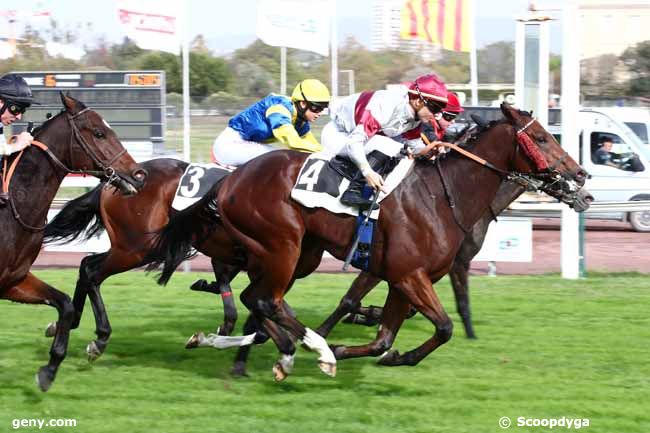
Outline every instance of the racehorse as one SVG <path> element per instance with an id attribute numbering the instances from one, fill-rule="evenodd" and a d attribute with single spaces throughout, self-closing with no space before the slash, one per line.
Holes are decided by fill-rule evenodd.
<path id="1" fill-rule="evenodd" d="M 435 326 L 435 333 L 419 347 L 402 355 L 392 351 L 379 361 L 385 365 L 414 365 L 451 338 L 452 324 L 431 286 L 448 272 L 465 235 L 487 210 L 505 175 L 528 174 L 546 186 L 549 193 L 581 211 L 589 206 L 576 198 L 586 178 L 586 172 L 562 150 L 559 144 L 530 114 L 502 104 L 504 119 L 480 134 L 468 147 L 482 164 L 454 152 L 438 163 L 416 162 L 410 174 L 382 203 L 369 272 L 389 283 L 389 291 L 380 329 L 376 341 L 360 348 L 339 346 L 332 352 L 324 339 L 293 317 L 282 298 L 296 278 L 308 275 L 316 269 L 325 250 L 340 259 L 345 257 L 355 230 L 355 218 L 334 214 L 321 208 L 309 209 L 290 199 L 290 192 L 307 156 L 291 151 L 275 151 L 250 161 L 219 183 L 199 202 L 172 217 L 161 233 L 151 256 L 151 269 L 165 263 L 159 282 L 165 283 L 180 263 L 191 254 L 194 242 L 201 248 L 216 226 L 222 224 L 232 241 L 243 246 L 247 252 L 247 268 L 252 282 L 241 294 L 240 299 L 274 341 L 282 356 L 273 368 L 276 379 L 283 380 L 292 370 L 295 351 L 294 341 L 299 339 L 310 349 L 319 352 L 319 369 L 333 377 L 336 372 L 336 359 L 381 354 L 390 348 L 411 304 Z M 227 262 L 229 256 L 213 256 Z"/>
<path id="2" fill-rule="evenodd" d="M 64 177 L 70 173 L 90 174 L 105 179 L 127 194 L 136 193 L 146 179 L 146 171 L 138 166 L 122 145 L 117 136 L 99 114 L 85 107 L 83 103 L 61 94 L 62 103 L 65 109 L 45 122 L 33 132 L 34 140 L 31 146 L 22 152 L 6 157 L 3 174 L 3 187 L 7 200 L 0 208 L 1 221 L 0 236 L 4 250 L 0 258 L 0 298 L 22 303 L 51 305 L 58 310 L 58 323 L 51 350 L 48 364 L 40 368 L 36 377 L 40 390 L 47 391 L 55 378 L 59 366 L 66 355 L 70 327 L 74 311 L 69 297 L 36 277 L 29 271 L 41 248 L 47 212 Z"/>
<path id="3" fill-rule="evenodd" d="M 47 226 L 44 233 L 44 243 L 69 242 L 81 237 L 89 239 L 103 229 L 107 231 L 111 245 L 110 249 L 104 253 L 89 255 L 82 260 L 73 299 L 76 314 L 70 329 L 76 329 L 79 325 L 88 296 L 95 316 L 97 338 L 87 345 L 86 351 L 90 360 L 95 360 L 105 352 L 112 331 L 100 291 L 102 282 L 111 276 L 147 264 L 145 258 L 152 245 L 153 235 L 165 225 L 173 212 L 171 206 L 178 183 L 187 163 L 173 159 L 161 158 L 140 163 L 148 173 L 147 181 L 137 196 L 129 197 L 114 194 L 100 185 L 91 191 L 67 203 Z M 231 266 L 212 260 L 216 283 L 208 286 L 201 280 L 193 285 L 194 290 L 210 291 L 221 295 L 224 302 L 224 323 L 218 327 L 218 335 L 230 335 L 238 318 L 229 283 L 245 264 Z M 362 273 L 333 315 L 318 331 L 324 337 L 342 316 L 353 311 L 352 307 L 381 280 L 366 273 Z M 469 315 L 469 301 L 467 295 L 467 268 L 458 265 L 466 262 L 459 254 L 450 273 L 454 282 L 454 290 L 458 307 L 469 337 L 474 336 Z M 482 240 L 477 237 L 481 231 L 484 237 L 489 219 L 480 230 L 474 228 L 464 241 L 461 252 L 481 244 Z M 510 188 L 502 188 L 492 206 L 497 212 L 509 202 Z M 244 359 L 247 354 L 240 354 L 233 370 L 233 374 L 244 374 Z M 45 334 L 52 336 L 56 329 L 55 324 L 49 324 Z M 212 242 L 220 247 L 224 247 L 224 240 L 218 237 Z M 353 305 L 350 297 L 359 298 Z M 516 189 L 523 191 L 523 186 Z"/>
<path id="4" fill-rule="evenodd" d="M 95 360 L 104 353 L 112 331 L 100 291 L 102 282 L 111 276 L 148 264 L 145 258 L 153 243 L 155 234 L 166 224 L 172 211 L 171 206 L 178 183 L 188 164 L 175 159 L 161 158 L 140 163 L 148 174 L 147 181 L 138 194 L 130 197 L 114 194 L 101 185 L 87 193 L 67 203 L 47 226 L 45 230 L 45 243 L 69 242 L 80 237 L 89 239 L 103 229 L 107 231 L 111 246 L 107 252 L 87 256 L 81 261 L 78 278 L 73 297 L 74 313 L 71 329 L 76 329 L 79 325 L 88 296 L 95 316 L 97 338 L 87 345 L 86 351 L 90 360 Z M 222 334 L 229 335 L 236 321 L 236 311 L 229 296 L 229 283 L 239 270 L 213 260 L 213 267 L 226 309 L 227 320 L 219 329 Z M 57 328 L 54 323 L 47 327 L 46 335 L 53 335 Z M 216 242 L 222 243 L 217 236 Z"/>

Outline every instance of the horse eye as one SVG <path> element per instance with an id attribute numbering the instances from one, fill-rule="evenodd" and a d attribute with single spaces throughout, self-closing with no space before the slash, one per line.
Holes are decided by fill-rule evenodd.
<path id="1" fill-rule="evenodd" d="M 102 139 L 106 137 L 105 133 L 101 130 L 99 129 L 95 129 L 94 132 L 94 136 L 99 139 Z"/>
<path id="2" fill-rule="evenodd" d="M 544 135 L 540 135 L 536 137 L 536 141 L 539 143 L 546 143 L 547 141 L 546 137 Z"/>

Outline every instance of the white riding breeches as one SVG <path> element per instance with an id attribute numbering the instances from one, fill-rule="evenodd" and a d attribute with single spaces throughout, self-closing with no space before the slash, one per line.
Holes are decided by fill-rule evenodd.
<path id="1" fill-rule="evenodd" d="M 229 127 L 227 127 L 214 141 L 212 149 L 212 155 L 214 162 L 230 166 L 239 166 L 260 155 L 276 150 L 284 148 L 285 147 L 275 146 L 273 142 L 269 143 L 263 143 L 245 140 L 241 136 L 239 132 Z"/>
<path id="2" fill-rule="evenodd" d="M 324 128 L 321 135 L 321 142 L 326 152 L 333 156 L 339 154 L 343 156 L 350 157 L 348 145 L 349 139 L 349 134 L 344 131 L 339 130 L 335 123 L 331 120 Z M 384 135 L 374 135 L 365 143 L 365 154 L 367 155 L 371 152 L 376 150 L 388 156 L 392 157 L 397 156 L 403 147 L 402 143 Z"/>

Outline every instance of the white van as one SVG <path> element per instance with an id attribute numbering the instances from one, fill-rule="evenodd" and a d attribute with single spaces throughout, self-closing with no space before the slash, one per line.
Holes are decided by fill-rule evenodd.
<path id="1" fill-rule="evenodd" d="M 595 201 L 617 201 L 650 200 L 650 146 L 642 143 L 638 136 L 625 124 L 615 119 L 608 113 L 609 109 L 591 108 L 584 108 L 579 113 L 580 137 L 580 163 L 592 177 L 587 180 L 585 187 L 594 197 Z M 589 212 L 586 217 L 629 221 L 636 231 L 650 232 L 650 211 L 637 211 L 635 212 L 605 212 L 601 213 Z M 604 141 L 611 141 L 613 145 L 606 165 L 599 156 L 599 149 Z M 561 142 L 560 125 L 551 125 L 548 130 Z M 600 155 L 605 150 L 601 148 Z"/>
<path id="2" fill-rule="evenodd" d="M 633 131 L 639 138 L 642 143 L 646 145 L 650 145 L 650 111 L 648 108 L 638 107 L 595 107 L 590 109 L 607 115 L 618 122 L 623 123 Z"/>

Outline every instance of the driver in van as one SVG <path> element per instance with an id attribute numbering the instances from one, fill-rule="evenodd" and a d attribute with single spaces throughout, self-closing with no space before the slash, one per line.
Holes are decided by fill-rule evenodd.
<path id="1" fill-rule="evenodd" d="M 637 172 L 645 170 L 645 168 L 636 154 L 631 152 L 620 154 L 612 152 L 613 147 L 613 143 L 612 139 L 608 137 L 604 137 L 601 141 L 600 145 L 592 156 L 593 163 L 611 166 L 621 170 Z"/>

